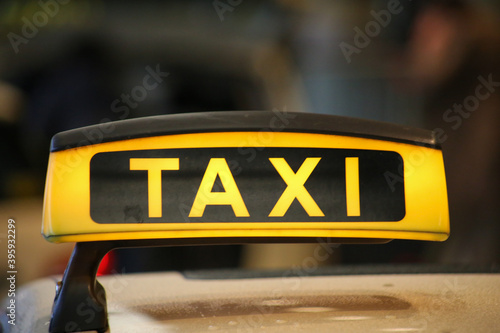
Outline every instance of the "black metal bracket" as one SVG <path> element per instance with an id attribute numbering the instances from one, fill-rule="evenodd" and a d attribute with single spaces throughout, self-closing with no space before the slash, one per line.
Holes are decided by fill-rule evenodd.
<path id="1" fill-rule="evenodd" d="M 105 254 L 114 248 L 112 242 L 83 242 L 76 244 L 62 280 L 57 286 L 49 330 L 50 333 L 59 333 L 96 330 L 99 333 L 104 333 L 108 330 L 107 308 L 105 291 L 101 284 L 96 280 L 96 274 L 100 263 Z"/>

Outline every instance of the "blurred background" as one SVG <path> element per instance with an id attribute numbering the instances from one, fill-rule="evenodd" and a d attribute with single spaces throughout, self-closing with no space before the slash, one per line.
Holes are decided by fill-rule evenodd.
<path id="1" fill-rule="evenodd" d="M 445 243 L 397 241 L 382 245 L 344 245 L 327 247 L 329 255 L 316 260 L 316 265 L 395 263 L 434 263 L 480 265 L 498 264 L 500 257 L 500 92 L 500 7 L 497 1 L 365 0 L 352 1 L 302 0 L 192 0 L 186 1 L 13 0 L 0 2 L 0 207 L 1 275 L 6 273 L 6 227 L 8 218 L 15 218 L 17 225 L 17 252 L 18 284 L 41 276 L 63 273 L 73 244 L 52 245 L 40 236 L 44 182 L 51 136 L 60 131 L 97 123 L 152 115 L 222 110 L 269 110 L 309 112 L 365 118 L 436 130 L 444 149 L 448 180 L 452 234 Z M 102 271 L 134 272 L 151 270 L 236 267 L 253 268 L 301 268 L 318 245 L 264 245 L 117 251 L 108 256 Z M 143 79 L 148 75 L 153 78 L 146 87 Z"/>

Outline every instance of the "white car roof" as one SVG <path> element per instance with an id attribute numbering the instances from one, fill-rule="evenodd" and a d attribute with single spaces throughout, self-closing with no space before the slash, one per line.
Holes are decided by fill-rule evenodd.
<path id="1" fill-rule="evenodd" d="M 399 274 L 320 276 L 301 277 L 291 271 L 285 271 L 273 277 L 246 278 L 244 274 L 233 278 L 194 278 L 176 272 L 116 275 L 98 277 L 106 291 L 110 332 L 349 332 L 489 332 L 500 323 L 500 274 Z M 16 326 L 6 325 L 12 332 L 47 332 L 57 279 L 46 278 L 28 285 L 18 294 L 18 316 Z M 93 315 L 92 309 L 83 304 L 80 312 L 84 317 Z"/>

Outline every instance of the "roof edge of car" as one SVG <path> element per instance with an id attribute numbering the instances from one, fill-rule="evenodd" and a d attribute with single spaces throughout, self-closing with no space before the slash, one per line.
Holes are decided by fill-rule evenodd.
<path id="1" fill-rule="evenodd" d="M 363 264 L 353 265 L 329 266 L 318 267 L 313 270 L 289 269 L 263 270 L 243 269 L 222 269 L 190 270 L 182 271 L 181 274 L 187 279 L 211 280 L 218 279 L 243 279 L 266 278 L 298 277 L 331 276 L 370 275 L 384 275 L 425 274 L 496 274 L 500 273 L 500 265 L 491 265 L 485 266 L 465 264 Z"/>

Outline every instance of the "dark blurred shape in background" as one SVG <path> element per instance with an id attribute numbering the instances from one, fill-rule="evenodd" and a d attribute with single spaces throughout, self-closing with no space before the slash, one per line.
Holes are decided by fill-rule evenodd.
<path id="1" fill-rule="evenodd" d="M 450 216 L 452 223 L 452 236 L 443 247 L 430 247 L 438 261 L 483 264 L 500 263 L 500 130 L 500 23 L 498 12 L 491 7 L 482 7 L 471 1 L 443 1 L 428 2 L 416 16 L 401 62 L 401 69 L 407 71 L 411 80 L 405 88 L 423 95 L 425 103 L 422 111 L 425 127 L 436 130 L 443 146 L 449 194 Z"/>
<path id="2" fill-rule="evenodd" d="M 257 109 L 322 113 L 366 118 L 437 130 L 444 148 L 448 178 L 452 231 L 450 239 L 442 244 L 396 241 L 383 245 L 342 245 L 328 263 L 427 262 L 483 264 L 499 263 L 500 254 L 500 207 L 499 203 L 500 123 L 500 48 L 499 9 L 495 2 L 400 0 L 353 1 L 299 0 L 252 1 L 207 0 L 175 1 L 100 1 L 35 0 L 29 1 L 5 1 L 0 4 L 1 41 L 0 48 L 0 200 L 11 200 L 42 195 L 51 135 L 60 131 L 101 122 L 170 113 Z M 151 264 L 146 255 L 126 250 L 117 255 L 117 263 L 128 257 L 126 271 L 247 266 L 260 266 L 243 258 L 251 258 L 242 247 L 150 250 L 150 258 L 164 257 L 161 267 Z M 28 222 L 39 229 L 41 220 Z"/>

